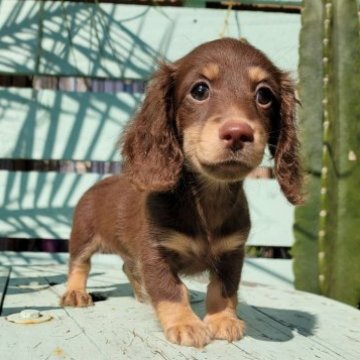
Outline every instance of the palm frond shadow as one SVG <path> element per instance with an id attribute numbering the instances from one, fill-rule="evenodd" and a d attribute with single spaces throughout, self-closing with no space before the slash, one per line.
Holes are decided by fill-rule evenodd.
<path id="1" fill-rule="evenodd" d="M 167 19 L 169 27 L 163 29 L 162 38 L 157 48 L 141 40 L 150 7 L 127 14 L 114 14 L 114 7 L 95 4 L 88 5 L 66 2 L 8 2 L 0 5 L 4 12 L 0 20 L 0 72 L 7 73 L 76 76 L 92 76 L 123 79 L 127 77 L 145 79 L 150 76 L 158 59 L 163 58 L 172 35 L 171 21 Z M 4 134 L 5 144 L 1 148 L 1 158 L 117 161 L 121 161 L 116 146 L 118 136 L 141 101 L 142 95 L 118 93 L 114 94 L 93 93 L 60 92 L 49 90 L 19 89 L 0 89 L 0 126 L 6 129 Z M 6 172 L 0 183 L 0 227 L 4 229 L 3 236 L 18 237 L 68 238 L 73 206 L 85 190 L 102 176 L 94 174 L 85 177 L 77 174 L 27 172 Z"/>

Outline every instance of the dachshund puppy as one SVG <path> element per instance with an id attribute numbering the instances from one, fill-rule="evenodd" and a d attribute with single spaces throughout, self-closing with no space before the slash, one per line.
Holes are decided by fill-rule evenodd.
<path id="1" fill-rule="evenodd" d="M 119 254 L 125 263 L 123 268 L 139 301 L 150 300 L 168 341 L 182 345 L 202 347 L 213 339 L 238 340 L 244 336 L 244 323 L 236 316 L 237 294 L 244 257 L 244 248 L 250 227 L 249 211 L 242 184 L 245 177 L 260 164 L 267 144 L 275 160 L 275 174 L 287 199 L 295 205 L 302 201 L 301 188 L 302 178 L 299 159 L 294 112 L 296 101 L 293 84 L 287 75 L 274 66 L 265 55 L 253 47 L 238 40 L 228 38 L 204 43 L 173 64 L 162 64 L 149 83 L 143 105 L 126 130 L 122 139 L 123 173 L 101 181 L 85 193 L 76 208 L 70 242 L 70 266 L 67 290 L 61 301 L 62 306 L 87 306 L 93 304 L 86 290 L 91 255 L 97 251 L 104 250 Z M 178 276 L 208 271 L 210 278 L 206 300 L 206 315 L 202 321 L 191 309 L 186 288 Z"/>

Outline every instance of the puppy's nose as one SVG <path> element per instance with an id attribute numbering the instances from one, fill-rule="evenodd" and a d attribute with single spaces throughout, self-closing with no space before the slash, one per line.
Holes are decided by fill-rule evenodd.
<path id="1" fill-rule="evenodd" d="M 246 142 L 254 142 L 254 132 L 252 128 L 247 124 L 243 122 L 232 122 L 230 121 L 225 123 L 220 127 L 219 132 L 219 136 L 220 140 L 224 141 L 227 148 L 234 150 L 238 150 L 242 148 Z"/>

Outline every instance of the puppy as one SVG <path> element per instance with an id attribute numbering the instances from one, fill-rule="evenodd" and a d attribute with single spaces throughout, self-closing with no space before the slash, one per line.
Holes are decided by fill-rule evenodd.
<path id="1" fill-rule="evenodd" d="M 294 113 L 296 101 L 293 84 L 286 73 L 281 72 L 265 55 L 253 47 L 238 40 L 228 38 L 204 43 L 173 64 L 162 64 L 149 83 L 143 105 L 126 130 L 122 139 L 123 173 L 101 181 L 85 193 L 76 208 L 70 242 L 70 264 L 67 290 L 60 301 L 63 306 L 87 306 L 93 304 L 85 289 L 90 266 L 90 256 L 97 251 L 104 250 L 119 254 L 124 262 L 124 270 L 139 301 L 150 300 L 168 341 L 182 345 L 202 347 L 213 339 L 238 340 L 244 336 L 244 323 L 236 316 L 237 294 L 244 257 L 244 248 L 250 227 L 249 211 L 243 188 L 243 179 L 260 164 L 267 144 L 275 160 L 275 174 L 287 199 L 295 205 L 302 201 L 301 188 L 302 178 L 300 166 Z M 202 321 L 191 309 L 186 288 L 178 276 L 208 271 L 210 276 L 206 300 L 206 315 Z"/>

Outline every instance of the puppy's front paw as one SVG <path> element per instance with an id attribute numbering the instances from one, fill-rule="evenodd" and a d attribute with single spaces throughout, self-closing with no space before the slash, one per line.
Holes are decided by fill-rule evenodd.
<path id="1" fill-rule="evenodd" d="M 198 348 L 201 348 L 211 342 L 211 335 L 208 329 L 201 320 L 195 319 L 196 320 L 186 321 L 180 322 L 172 326 L 165 330 L 165 335 L 168 340 L 173 343 L 186 346 L 190 346 Z"/>
<path id="2" fill-rule="evenodd" d="M 211 315 L 207 315 L 204 320 L 205 324 L 206 324 L 213 338 L 218 339 L 226 340 L 230 342 L 234 341 L 239 340 L 244 336 L 245 330 L 245 323 L 234 315 L 224 314 L 215 314 Z"/>
<path id="3" fill-rule="evenodd" d="M 94 304 L 90 295 L 84 291 L 72 290 L 68 290 L 70 291 L 65 292 L 60 301 L 60 305 L 62 306 L 83 307 L 91 306 Z"/>

